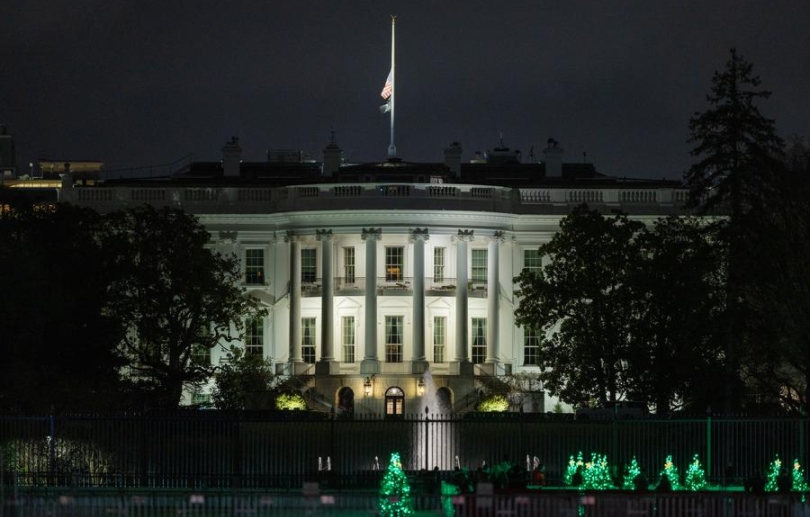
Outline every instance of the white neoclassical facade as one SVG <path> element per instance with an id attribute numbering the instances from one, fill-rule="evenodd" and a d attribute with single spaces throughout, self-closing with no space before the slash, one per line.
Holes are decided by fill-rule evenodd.
<path id="1" fill-rule="evenodd" d="M 225 145 L 221 162 L 195 163 L 165 178 L 111 181 L 83 187 L 64 177 L 59 199 L 107 211 L 142 203 L 176 206 L 196 215 L 209 230 L 216 251 L 235 254 L 242 259 L 244 288 L 267 309 L 267 317 L 248 323 L 244 341 L 245 350 L 271 359 L 290 385 L 306 394 L 309 404 L 337 412 L 397 415 L 422 411 L 429 399 L 431 412 L 471 409 L 482 392 L 503 390 L 510 375 L 540 372 L 537 355 L 538 335 L 514 324 L 515 286 L 513 279 L 524 269 L 541 267 L 538 245 L 550 241 L 563 217 L 582 202 L 606 212 L 619 209 L 648 222 L 662 215 L 680 212 L 687 193 L 675 182 L 628 181 L 602 176 L 589 164 L 562 164 L 562 150 L 550 141 L 542 162 L 527 163 L 502 146 L 465 164 L 461 160 L 461 147 L 454 143 L 445 150 L 445 163 L 421 164 L 392 159 L 382 163 L 345 165 L 333 140 L 324 151 L 323 163 L 307 162 L 294 153 L 268 152 L 268 162 L 242 163 L 238 140 Z M 535 382 L 523 394 L 525 411 L 549 411 L 556 402 Z M 223 355 L 215 350 L 211 361 L 220 361 Z"/>

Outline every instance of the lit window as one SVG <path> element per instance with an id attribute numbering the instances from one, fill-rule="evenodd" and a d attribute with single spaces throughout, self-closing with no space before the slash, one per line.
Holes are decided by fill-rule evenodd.
<path id="1" fill-rule="evenodd" d="M 251 319 L 246 322 L 245 345 L 245 351 L 246 355 L 256 355 L 263 356 L 264 352 L 264 331 L 263 333 L 264 322 L 263 318 L 260 317 Z"/>
<path id="2" fill-rule="evenodd" d="M 246 284 L 256 284 L 260 285 L 264 284 L 264 249 L 247 249 L 245 252 L 245 280 Z"/>
<path id="3" fill-rule="evenodd" d="M 487 338 L 487 322 L 486 318 L 472 318 L 472 364 L 481 364 L 485 362 L 486 358 Z"/>
<path id="4" fill-rule="evenodd" d="M 446 318 L 437 316 L 438 317 L 434 317 L 433 326 L 433 363 L 445 363 L 446 327 Z"/>
<path id="5" fill-rule="evenodd" d="M 301 281 L 304 283 L 314 283 L 317 279 L 316 256 L 316 249 L 312 248 L 307 248 L 305 249 L 301 249 Z"/>
<path id="6" fill-rule="evenodd" d="M 524 328 L 524 365 L 530 365 L 539 366 L 540 337 L 540 333 L 536 330 L 532 328 Z"/>
<path id="7" fill-rule="evenodd" d="M 472 249 L 472 256 L 471 279 L 473 283 L 479 283 L 487 284 L 487 249 Z"/>
<path id="8" fill-rule="evenodd" d="M 304 362 L 310 364 L 315 363 L 316 354 L 315 349 L 315 318 L 302 318 L 302 330 L 301 334 L 302 338 L 302 358 Z"/>
<path id="9" fill-rule="evenodd" d="M 434 271 L 433 276 L 434 282 L 444 282 L 445 274 L 445 248 L 441 247 L 436 247 L 438 248 L 434 248 Z"/>
<path id="10" fill-rule="evenodd" d="M 350 284 L 355 283 L 356 274 L 355 265 L 355 247 L 343 247 L 344 253 L 344 279 L 345 283 Z"/>
<path id="11" fill-rule="evenodd" d="M 403 263 L 404 247 L 386 247 L 386 260 L 385 264 L 386 278 L 386 282 L 401 282 L 403 274 Z"/>
<path id="12" fill-rule="evenodd" d="M 355 320 L 354 316 L 344 316 L 342 319 L 342 330 L 343 352 L 343 362 L 348 363 L 355 363 L 355 338 L 356 340 Z"/>
<path id="13" fill-rule="evenodd" d="M 403 340 L 403 316 L 385 316 L 386 360 L 386 362 L 393 363 L 401 363 L 403 360 L 402 346 Z"/>

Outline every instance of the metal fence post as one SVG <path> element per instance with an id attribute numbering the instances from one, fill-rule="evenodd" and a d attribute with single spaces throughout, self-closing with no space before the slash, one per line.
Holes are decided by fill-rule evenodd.
<path id="1" fill-rule="evenodd" d="M 712 426 L 712 419 L 710 411 L 707 411 L 706 426 L 706 453 L 707 479 L 711 479 L 712 473 L 712 436 L 711 438 L 712 432 L 711 428 Z"/>
<path id="2" fill-rule="evenodd" d="M 50 438 L 49 449 L 49 469 L 48 467 L 49 474 L 48 476 L 49 480 L 48 485 L 53 485 L 57 482 L 56 475 L 56 460 L 55 445 L 56 441 L 55 430 L 55 416 L 52 409 L 49 419 L 49 434 Z"/>

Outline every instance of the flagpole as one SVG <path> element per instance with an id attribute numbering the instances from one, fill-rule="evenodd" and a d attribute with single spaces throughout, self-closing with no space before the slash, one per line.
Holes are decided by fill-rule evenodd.
<path id="1" fill-rule="evenodd" d="M 395 15 L 391 15 L 391 70 L 392 90 L 390 102 L 390 143 L 388 149 L 388 158 L 395 158 L 397 154 L 394 137 L 395 97 L 396 93 L 395 80 Z"/>

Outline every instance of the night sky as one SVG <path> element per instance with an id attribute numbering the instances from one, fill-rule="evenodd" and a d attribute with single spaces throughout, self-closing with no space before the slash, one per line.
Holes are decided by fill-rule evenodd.
<path id="1" fill-rule="evenodd" d="M 390 14 L 397 14 L 397 145 L 400 158 L 411 161 L 442 161 L 442 149 L 453 140 L 462 142 L 465 160 L 496 145 L 502 133 L 505 145 L 522 151 L 525 160 L 533 145 L 538 156 L 550 136 L 566 149 L 565 162 L 589 160 L 603 173 L 618 176 L 679 179 L 689 166 L 688 119 L 694 111 L 704 109 L 713 71 L 724 66 L 732 46 L 748 59 L 774 96 L 760 105 L 764 115 L 776 119 L 779 135 L 810 137 L 810 4 L 808 0 L 718 1 L 587 0 L 463 1 L 306 0 L 282 1 L 8 0 L 0 11 L 0 120 L 15 137 L 21 174 L 38 158 L 102 160 L 109 169 L 169 163 L 191 152 L 195 160 L 219 160 L 221 146 L 233 135 L 239 135 L 246 160 L 264 160 L 267 148 L 295 148 L 319 158 L 333 126 L 347 159 L 357 162 L 384 161 L 388 143 L 388 117 L 379 113 L 380 92 L 390 66 Z"/>

